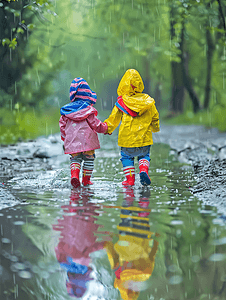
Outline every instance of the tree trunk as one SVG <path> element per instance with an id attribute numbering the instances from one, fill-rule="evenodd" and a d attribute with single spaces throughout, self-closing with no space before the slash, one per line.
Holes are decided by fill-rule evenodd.
<path id="1" fill-rule="evenodd" d="M 171 109 L 174 113 L 175 112 L 183 113 L 184 99 L 184 91 L 183 74 L 182 59 L 184 42 L 183 37 L 183 32 L 181 32 L 181 38 L 180 47 L 181 53 L 180 58 L 181 56 L 181 62 L 172 61 L 171 63 L 172 81 L 172 88 L 171 105 Z M 175 32 L 174 25 L 176 24 L 174 16 L 175 14 L 174 9 L 172 4 L 170 12 L 171 21 L 170 26 L 171 40 L 173 40 L 175 36 Z"/>
<path id="2" fill-rule="evenodd" d="M 215 47 L 212 36 L 209 30 L 210 29 L 206 29 L 206 33 L 207 49 L 207 57 L 206 55 L 207 63 L 207 70 L 205 92 L 204 105 L 204 109 L 208 109 L 209 107 L 210 98 L 211 94 L 211 83 L 212 65 L 213 56 L 215 48 Z"/>
<path id="3" fill-rule="evenodd" d="M 173 61 L 171 64 L 172 78 L 172 90 L 171 107 L 172 111 L 177 112 L 183 113 L 184 99 L 184 86 L 182 68 L 182 63 Z"/>
<path id="4" fill-rule="evenodd" d="M 200 109 L 200 102 L 198 97 L 193 87 L 191 78 L 189 74 L 188 61 L 188 54 L 186 51 L 183 56 L 183 79 L 186 90 L 187 90 L 190 97 L 193 105 L 193 109 L 194 113 L 197 113 Z"/>
<path id="5" fill-rule="evenodd" d="M 182 54 L 181 58 L 182 60 L 182 64 L 183 82 L 186 89 L 189 95 L 193 105 L 193 109 L 194 113 L 197 113 L 200 109 L 200 104 L 199 99 L 193 87 L 191 78 L 189 72 L 189 61 L 188 52 L 183 51 Z M 182 25 L 181 35 L 181 39 L 183 42 L 183 47 L 184 45 L 184 41 L 185 23 L 183 18 Z"/>

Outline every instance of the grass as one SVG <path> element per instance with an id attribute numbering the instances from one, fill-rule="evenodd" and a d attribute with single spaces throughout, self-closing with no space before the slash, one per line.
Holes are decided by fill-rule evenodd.
<path id="1" fill-rule="evenodd" d="M 10 111 L 6 109 L 1 109 L 0 114 L 0 144 L 5 145 L 15 143 L 23 140 L 34 139 L 40 136 L 46 135 L 47 136 L 54 133 L 59 132 L 59 122 L 60 114 L 58 108 L 50 108 L 49 110 L 42 112 L 40 111 L 38 112 L 32 109 L 20 111 L 21 110 L 17 109 Z"/>
<path id="2" fill-rule="evenodd" d="M 166 112 L 162 112 L 162 119 L 165 124 L 176 125 L 192 125 L 190 124 L 198 125 L 202 125 L 208 128 L 216 128 L 221 132 L 226 132 L 226 118 L 225 120 L 226 112 L 226 107 L 216 106 L 211 110 L 209 111 L 201 111 L 196 114 L 189 110 L 186 112 L 182 114 L 176 115 L 172 115 L 172 113 L 169 117 Z"/>
<path id="3" fill-rule="evenodd" d="M 26 110 L 21 108 L 21 111 L 18 107 L 11 111 L 3 108 L 0 112 L 0 144 L 2 145 L 13 144 L 19 141 L 31 139 L 34 139 L 40 136 L 47 136 L 59 132 L 59 121 L 60 115 L 59 108 L 51 107 L 47 110 L 43 111 L 37 111 L 33 109 Z M 201 111 L 196 114 L 189 110 L 186 113 L 178 115 L 169 115 L 169 112 L 165 111 L 160 112 L 161 120 L 164 124 L 179 125 L 189 125 L 193 124 L 198 125 L 202 125 L 208 128 L 215 127 L 222 132 L 226 132 L 226 123 L 225 119 L 226 113 L 226 108 L 218 106 L 216 106 L 210 111 Z M 104 119 L 108 117 L 111 111 L 102 111 L 98 114 L 98 118 L 103 121 Z"/>

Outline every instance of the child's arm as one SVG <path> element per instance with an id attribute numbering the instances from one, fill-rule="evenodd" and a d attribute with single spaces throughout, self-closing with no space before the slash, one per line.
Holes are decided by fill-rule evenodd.
<path id="1" fill-rule="evenodd" d="M 156 132 L 160 131 L 159 120 L 159 114 L 154 104 L 153 109 L 153 115 L 151 124 L 152 132 Z"/>
<path id="2" fill-rule="evenodd" d="M 64 141 L 65 139 L 66 134 L 65 133 L 65 127 L 67 122 L 67 118 L 66 118 L 63 116 L 61 116 L 59 122 L 60 129 L 61 135 L 61 140 Z"/>
<path id="3" fill-rule="evenodd" d="M 95 131 L 99 133 L 106 133 L 108 129 L 108 127 L 107 123 L 104 122 L 104 123 L 99 120 L 95 115 L 94 113 L 90 115 L 86 119 L 88 123 L 91 128 Z"/>
<path id="4" fill-rule="evenodd" d="M 122 117 L 122 111 L 120 111 L 115 105 L 110 115 L 104 122 L 106 122 L 108 126 L 108 131 L 106 131 L 110 134 L 116 129 L 120 122 Z"/>

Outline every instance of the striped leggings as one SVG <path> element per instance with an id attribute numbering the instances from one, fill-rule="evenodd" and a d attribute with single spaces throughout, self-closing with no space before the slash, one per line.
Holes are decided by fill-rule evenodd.
<path id="1" fill-rule="evenodd" d="M 83 173 L 84 175 L 91 176 L 94 168 L 94 163 L 95 155 L 94 151 L 85 151 L 87 152 L 83 152 L 72 154 L 70 156 L 70 163 L 71 165 L 74 164 L 80 169 L 83 161 Z"/>

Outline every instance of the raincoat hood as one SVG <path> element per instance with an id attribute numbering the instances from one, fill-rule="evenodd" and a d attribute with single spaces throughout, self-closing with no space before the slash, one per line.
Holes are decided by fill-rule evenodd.
<path id="1" fill-rule="evenodd" d="M 117 91 L 119 97 L 122 97 L 124 103 L 130 110 L 134 111 L 140 115 L 142 114 L 152 106 L 155 102 L 153 98 L 152 98 L 147 94 L 142 93 L 144 89 L 144 86 L 143 81 L 138 71 L 134 69 L 128 69 L 123 76 L 119 84 Z"/>
<path id="2" fill-rule="evenodd" d="M 96 92 L 92 91 L 85 79 L 78 77 L 73 80 L 70 86 L 70 90 L 69 94 L 71 102 L 61 107 L 60 111 L 61 115 L 69 115 L 69 114 L 77 112 L 86 108 L 96 103 L 97 97 Z"/>

